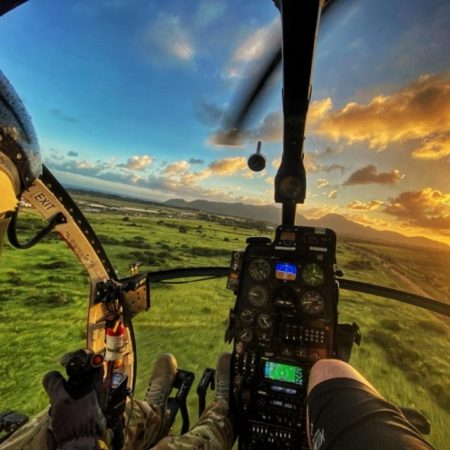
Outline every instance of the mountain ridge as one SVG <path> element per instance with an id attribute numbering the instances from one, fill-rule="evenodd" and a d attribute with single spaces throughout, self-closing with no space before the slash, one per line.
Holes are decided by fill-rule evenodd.
<path id="1" fill-rule="evenodd" d="M 317 219 L 308 219 L 297 213 L 297 223 L 306 226 L 331 228 L 338 234 L 356 237 L 361 239 L 378 240 L 390 243 L 401 244 L 417 247 L 424 247 L 442 250 L 450 250 L 450 246 L 426 237 L 416 236 L 405 236 L 397 232 L 386 230 L 378 230 L 369 226 L 356 223 L 336 213 L 329 213 Z M 239 203 L 214 202 L 206 200 L 195 200 L 188 202 L 183 199 L 170 199 L 164 202 L 164 204 L 170 206 L 188 209 L 192 209 L 220 215 L 225 215 L 267 222 L 274 224 L 279 224 L 281 219 L 281 209 L 275 206 L 269 205 L 250 205 Z"/>

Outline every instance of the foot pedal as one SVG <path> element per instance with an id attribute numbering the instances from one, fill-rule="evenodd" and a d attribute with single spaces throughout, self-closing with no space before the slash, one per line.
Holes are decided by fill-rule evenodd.
<path id="1" fill-rule="evenodd" d="M 197 392 L 199 403 L 199 418 L 204 411 L 206 404 L 206 394 L 209 387 L 214 391 L 215 389 L 215 370 L 211 368 L 206 368 L 197 386 Z"/>
<path id="2" fill-rule="evenodd" d="M 175 421 L 178 411 L 181 412 L 182 421 L 181 434 L 185 433 L 189 430 L 190 424 L 189 415 L 186 403 L 186 400 L 192 385 L 195 377 L 194 373 L 187 371 L 178 369 L 178 371 L 172 387 L 173 389 L 177 389 L 175 396 L 168 399 L 167 407 L 170 413 L 170 417 L 169 422 L 172 426 Z"/>
<path id="3" fill-rule="evenodd" d="M 0 433 L 7 433 L 0 438 L 0 444 L 4 441 L 18 429 L 22 426 L 28 421 L 28 417 L 26 415 L 12 411 L 7 411 L 0 413 Z"/>

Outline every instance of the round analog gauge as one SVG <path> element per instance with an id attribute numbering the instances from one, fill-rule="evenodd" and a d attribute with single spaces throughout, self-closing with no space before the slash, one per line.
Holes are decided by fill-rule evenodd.
<path id="1" fill-rule="evenodd" d="M 273 304 L 276 306 L 284 308 L 295 308 L 296 298 L 295 292 L 288 288 L 281 288 L 276 291 L 273 298 Z"/>
<path id="2" fill-rule="evenodd" d="M 306 291 L 303 295 L 300 300 L 302 310 L 306 313 L 313 315 L 317 315 L 323 312 L 325 301 L 323 296 L 319 292 L 315 291 Z"/>
<path id="3" fill-rule="evenodd" d="M 241 311 L 240 315 L 240 319 L 245 323 L 250 324 L 252 323 L 254 319 L 254 315 L 252 311 L 248 309 L 244 309 L 246 310 Z"/>
<path id="4" fill-rule="evenodd" d="M 265 305 L 267 303 L 268 299 L 268 292 L 266 288 L 260 285 L 255 285 L 250 288 L 248 292 L 248 298 L 251 304 L 256 307 L 260 307 Z"/>
<path id="5" fill-rule="evenodd" d="M 257 322 L 260 328 L 264 329 L 268 329 L 272 327 L 273 323 L 272 317 L 268 314 L 262 314 L 258 316 Z"/>
<path id="6" fill-rule="evenodd" d="M 247 343 L 251 341 L 252 340 L 254 335 L 252 330 L 249 328 L 243 328 L 239 333 L 239 339 L 242 341 Z"/>
<path id="7" fill-rule="evenodd" d="M 303 268 L 302 273 L 302 279 L 306 285 L 315 287 L 321 285 L 324 281 L 324 273 L 320 265 L 313 263 L 309 263 Z"/>
<path id="8" fill-rule="evenodd" d="M 260 258 L 253 260 L 250 264 L 248 270 L 251 278 L 257 281 L 262 281 L 268 278 L 271 272 L 271 265 L 267 260 Z"/>

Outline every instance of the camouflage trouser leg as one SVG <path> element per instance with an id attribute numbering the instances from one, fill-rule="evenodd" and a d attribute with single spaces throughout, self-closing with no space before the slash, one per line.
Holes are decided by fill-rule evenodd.
<path id="1" fill-rule="evenodd" d="M 43 450 L 47 449 L 47 431 L 49 423 L 48 408 L 40 413 L 18 430 L 2 444 L 0 444 L 0 450 Z"/>
<path id="2" fill-rule="evenodd" d="M 127 400 L 125 412 L 125 441 L 124 450 L 141 450 L 148 449 L 151 443 L 155 441 L 158 435 L 161 421 L 159 410 L 155 407 L 153 407 L 144 402 L 132 399 Z M 47 450 L 48 446 L 47 437 L 47 432 L 49 425 L 49 417 L 48 412 L 49 408 L 47 408 L 18 430 L 2 444 L 0 444 L 0 450 Z"/>
<path id="3" fill-rule="evenodd" d="M 159 409 L 142 401 L 130 399 L 127 403 L 125 414 L 125 441 L 124 450 L 143 450 L 148 449 L 151 443 L 155 442 L 159 432 L 161 423 L 161 417 Z"/>
<path id="4" fill-rule="evenodd" d="M 157 443 L 152 449 L 157 450 L 227 450 L 231 448 L 233 443 L 233 431 L 231 422 L 227 415 L 228 411 L 228 406 L 225 402 L 221 402 L 216 400 L 209 404 L 207 408 L 191 431 L 181 436 L 168 436 Z"/>
<path id="5" fill-rule="evenodd" d="M 191 431 L 181 436 L 169 436 L 156 443 L 155 450 L 191 449 L 196 450 L 228 450 L 232 447 L 233 432 L 231 423 L 227 416 L 228 406 L 224 403 L 214 401 L 207 408 Z M 156 439 L 160 430 L 161 418 L 159 410 L 143 401 L 131 399 L 127 401 L 125 413 L 125 441 L 124 450 L 146 450 Z M 7 441 L 0 445 L 0 450 L 47 450 L 47 432 L 49 424 L 48 407 L 28 423 L 15 432 Z"/>

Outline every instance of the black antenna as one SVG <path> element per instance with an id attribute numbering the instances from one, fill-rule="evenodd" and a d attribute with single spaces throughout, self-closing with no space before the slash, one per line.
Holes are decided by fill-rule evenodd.
<path id="1" fill-rule="evenodd" d="M 280 6 L 282 26 L 283 98 L 284 128 L 283 149 L 282 160 L 275 179 L 275 202 L 282 203 L 282 225 L 289 227 L 295 224 L 296 205 L 304 202 L 306 194 L 306 174 L 303 162 L 303 147 L 306 119 L 311 92 L 311 79 L 314 51 L 320 15 L 321 0 L 279 0 Z"/>

